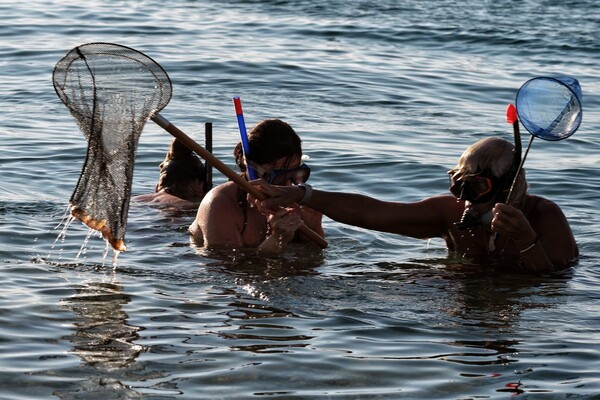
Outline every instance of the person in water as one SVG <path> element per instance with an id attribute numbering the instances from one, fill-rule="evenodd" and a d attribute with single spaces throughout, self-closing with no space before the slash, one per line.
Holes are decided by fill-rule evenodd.
<path id="1" fill-rule="evenodd" d="M 196 209 L 206 193 L 207 189 L 205 167 L 199 157 L 184 145 L 176 139 L 174 139 L 164 160 L 159 166 L 160 171 L 159 180 L 155 187 L 155 192 L 150 194 L 136 196 L 134 200 L 161 204 L 180 209 Z"/>
<path id="2" fill-rule="evenodd" d="M 529 194 L 524 170 L 520 171 L 510 197 L 510 204 L 505 204 L 520 158 L 514 151 L 511 143 L 503 139 L 491 137 L 474 143 L 463 153 L 455 167 L 449 171 L 451 194 L 434 196 L 410 203 L 384 201 L 358 194 L 331 192 L 296 186 L 283 187 L 271 185 L 263 179 L 251 182 L 268 197 L 261 202 L 251 199 L 266 213 L 279 212 L 278 207 L 298 203 L 320 211 L 335 221 L 383 232 L 389 232 L 416 238 L 440 237 L 444 239 L 449 250 L 474 259 L 492 257 L 511 261 L 523 269 L 534 271 L 555 271 L 567 267 L 578 258 L 578 248 L 567 220 L 559 206 L 550 200 Z"/>
<path id="3" fill-rule="evenodd" d="M 324 233 L 321 223 L 322 214 L 305 206 L 294 205 L 276 210 L 267 216 L 248 202 L 246 193 L 236 183 L 229 181 L 214 188 L 206 195 L 199 206 L 196 218 L 188 229 L 197 243 L 214 248 L 257 248 L 263 252 L 276 254 L 282 252 L 286 245 L 294 240 L 304 240 L 297 232 L 302 223 L 323 237 Z M 248 167 L 253 168 L 257 176 L 270 183 L 283 186 L 295 184 L 304 184 L 310 176 L 310 168 L 302 162 L 302 153 L 301 140 L 292 127 L 287 123 L 278 119 L 268 119 L 258 123 L 248 134 L 249 154 L 244 155 L 242 144 L 238 143 L 234 150 L 236 163 L 243 176 L 248 180 Z"/>

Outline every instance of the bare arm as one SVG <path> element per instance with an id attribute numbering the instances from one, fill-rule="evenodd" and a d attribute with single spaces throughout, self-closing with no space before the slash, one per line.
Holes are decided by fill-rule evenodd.
<path id="1" fill-rule="evenodd" d="M 455 215 L 456 200 L 449 196 L 439 196 L 412 203 L 389 202 L 358 194 L 333 192 L 328 192 L 320 190 L 313 190 L 311 198 L 304 205 L 321 212 L 330 218 L 339 222 L 368 229 L 399 234 L 417 238 L 441 237 L 446 235 L 451 214 Z M 265 208 L 270 209 L 299 202 L 304 197 L 304 188 L 292 186 L 285 187 L 271 186 L 260 180 L 251 182 L 260 188 L 267 197 L 261 204 Z"/>

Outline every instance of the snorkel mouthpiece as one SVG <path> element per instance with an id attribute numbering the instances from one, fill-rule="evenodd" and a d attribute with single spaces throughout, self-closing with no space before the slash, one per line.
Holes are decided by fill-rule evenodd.
<path id="1" fill-rule="evenodd" d="M 468 229 L 481 225 L 487 224 L 492 221 L 493 215 L 491 210 L 483 214 L 478 213 L 476 210 L 470 208 L 466 208 L 459 222 L 454 223 L 457 229 L 462 231 Z"/>

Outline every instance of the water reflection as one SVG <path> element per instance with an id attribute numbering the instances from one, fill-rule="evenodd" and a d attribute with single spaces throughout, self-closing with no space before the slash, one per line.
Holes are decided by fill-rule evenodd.
<path id="1" fill-rule="evenodd" d="M 504 340 L 500 339 L 498 340 L 464 341 L 464 340 L 449 342 L 448 345 L 462 349 L 462 351 L 443 355 L 438 358 L 447 361 L 468 366 L 495 365 L 507 365 L 519 361 L 512 356 L 518 353 L 518 348 L 519 342 L 515 340 Z M 483 375 L 464 372 L 459 375 L 467 377 L 478 377 Z"/>
<path id="2" fill-rule="evenodd" d="M 512 274 L 481 268 L 470 268 L 452 279 L 452 291 L 455 301 L 453 307 L 448 307 L 443 310 L 449 314 L 460 317 L 464 324 L 471 326 L 476 325 L 488 330 L 504 332 L 513 332 L 515 325 L 523 326 L 522 317 L 529 312 L 543 310 L 545 312 L 555 308 L 565 299 L 561 294 L 568 290 L 567 284 L 569 280 L 568 276 L 556 277 Z"/>
<path id="3" fill-rule="evenodd" d="M 260 254 L 254 249 L 211 249 L 199 246 L 192 241 L 197 253 L 206 259 L 204 265 L 208 269 L 221 272 L 232 281 L 232 288 L 226 290 L 233 299 L 228 305 L 226 326 L 218 332 L 219 337 L 227 339 L 230 350 L 257 353 L 289 353 L 295 348 L 304 348 L 308 346 L 312 337 L 298 332 L 295 326 L 301 317 L 293 312 L 274 306 L 271 295 L 280 293 L 281 287 L 288 287 L 289 279 L 315 276 L 320 275 L 316 269 L 324 262 L 323 252 L 312 247 L 300 244 L 291 244 L 287 252 L 281 255 L 268 255 Z"/>
<path id="4" fill-rule="evenodd" d="M 465 384 L 475 383 L 478 387 L 483 388 L 489 385 L 489 391 L 504 392 L 516 394 L 531 390 L 526 387 L 533 382 L 538 385 L 539 376 L 544 374 L 544 367 L 534 361 L 541 353 L 535 345 L 540 339 L 540 326 L 544 326 L 544 335 L 553 336 L 546 321 L 560 320 L 563 307 L 571 290 L 571 270 L 559 276 L 541 276 L 516 274 L 486 265 L 474 265 L 456 262 L 450 258 L 434 260 L 418 260 L 403 264 L 385 263 L 376 265 L 379 271 L 367 274 L 378 282 L 379 288 L 387 291 L 388 296 L 379 295 L 382 304 L 388 303 L 396 305 L 400 309 L 394 312 L 395 319 L 389 321 L 386 337 L 391 338 L 395 328 L 400 332 L 407 331 L 406 315 L 426 315 L 427 319 L 421 324 L 411 323 L 411 327 L 418 329 L 417 345 L 410 333 L 393 338 L 390 343 L 385 343 L 386 352 L 362 351 L 360 355 L 371 360 L 383 359 L 393 360 L 403 363 L 418 360 L 434 370 L 444 368 L 453 370 L 456 375 L 466 379 Z M 379 329 L 374 329 L 373 343 L 382 347 L 377 335 Z M 380 319 L 374 326 L 382 326 Z M 441 367 L 439 361 L 449 365 Z"/>
<path id="5" fill-rule="evenodd" d="M 76 289 L 76 294 L 63 300 L 64 304 L 77 315 L 78 319 L 75 323 L 76 330 L 74 334 L 66 338 L 74 344 L 72 352 L 78 356 L 88 365 L 98 369 L 109 371 L 126 367 L 138 357 L 143 348 L 133 342 L 139 338 L 138 332 L 141 328 L 136 326 L 128 325 L 128 314 L 123 310 L 123 306 L 131 301 L 128 295 L 124 294 L 122 285 L 116 283 L 96 282 L 90 282 Z"/>
<path id="6" fill-rule="evenodd" d="M 260 299 L 244 294 L 235 293 L 235 300 L 228 304 L 229 310 L 225 313 L 229 319 L 225 322 L 225 326 L 219 330 L 218 335 L 230 341 L 229 348 L 235 351 L 245 351 L 253 353 L 285 353 L 290 352 L 295 348 L 303 348 L 308 346 L 310 341 L 313 337 L 298 333 L 293 325 L 297 323 L 299 316 L 289 311 L 277 308 Z"/>
<path id="7" fill-rule="evenodd" d="M 279 255 L 267 255 L 258 253 L 256 249 L 213 249 L 200 246 L 191 239 L 190 243 L 197 253 L 205 259 L 204 265 L 209 268 L 213 268 L 252 282 L 265 279 L 269 280 L 283 277 L 309 275 L 317 274 L 316 269 L 324 263 L 325 259 L 322 251 L 316 249 L 312 246 L 293 243 L 289 245 L 286 253 Z"/>
<path id="8" fill-rule="evenodd" d="M 421 259 L 413 260 L 409 263 L 379 263 L 375 266 L 380 270 L 374 274 L 386 282 L 394 282 L 404 288 L 401 296 L 410 298 L 414 308 L 426 308 L 427 312 L 445 319 L 439 323 L 481 328 L 487 332 L 497 332 L 510 333 L 516 325 L 523 326 L 523 315 L 532 312 L 552 310 L 560 306 L 564 301 L 564 294 L 569 291 L 569 284 L 571 277 L 571 271 L 566 271 L 562 275 L 548 276 L 515 273 L 510 271 L 505 271 L 495 265 L 477 265 L 447 257 L 438 259 Z M 435 301 L 430 301 L 433 294 Z"/>
<path id="9" fill-rule="evenodd" d="M 123 292 L 123 287 L 119 282 L 89 282 L 75 288 L 76 294 L 62 300 L 62 304 L 74 313 L 77 318 L 74 323 L 75 330 L 73 334 L 65 337 L 74 345 L 70 352 L 78 356 L 83 362 L 83 367 L 80 371 L 85 375 L 85 379 L 81 380 L 72 389 L 58 391 L 53 393 L 62 399 L 79 398 L 137 398 L 138 393 L 121 382 L 122 376 L 120 372 L 128 369 L 145 348 L 134 343 L 139 337 L 138 332 L 141 328 L 128 323 L 128 316 L 123 307 L 131 301 L 130 297 Z"/>

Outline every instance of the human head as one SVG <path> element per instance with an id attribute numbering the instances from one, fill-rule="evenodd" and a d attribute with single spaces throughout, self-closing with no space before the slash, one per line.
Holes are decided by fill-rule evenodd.
<path id="1" fill-rule="evenodd" d="M 157 192 L 162 190 L 170 194 L 185 200 L 194 201 L 200 201 L 206 192 L 206 181 L 205 168 L 201 160 L 188 148 L 176 139 L 174 139 L 164 160 L 160 165 L 160 174 L 159 181 L 155 188 Z"/>
<path id="2" fill-rule="evenodd" d="M 292 127 L 287 123 L 278 119 L 267 119 L 258 123 L 248 134 L 249 153 L 247 159 L 252 162 L 259 165 L 271 164 L 281 159 L 286 159 L 283 168 L 288 168 L 292 160 L 301 158 L 302 154 L 301 140 Z M 234 151 L 237 166 L 242 172 L 246 172 L 246 164 L 242 144 L 239 142 Z"/>
<path id="3" fill-rule="evenodd" d="M 501 201 L 505 200 L 512 183 L 515 165 L 514 164 L 515 157 L 513 144 L 503 138 L 491 137 L 479 141 L 467 148 L 460 158 L 457 165 L 448 172 L 452 181 L 459 182 L 466 180 L 473 176 L 478 176 L 489 178 L 492 183 L 492 188 L 490 192 L 473 202 Z M 513 190 L 512 198 L 518 201 L 527 192 L 527 186 L 524 171 L 521 172 Z"/>

